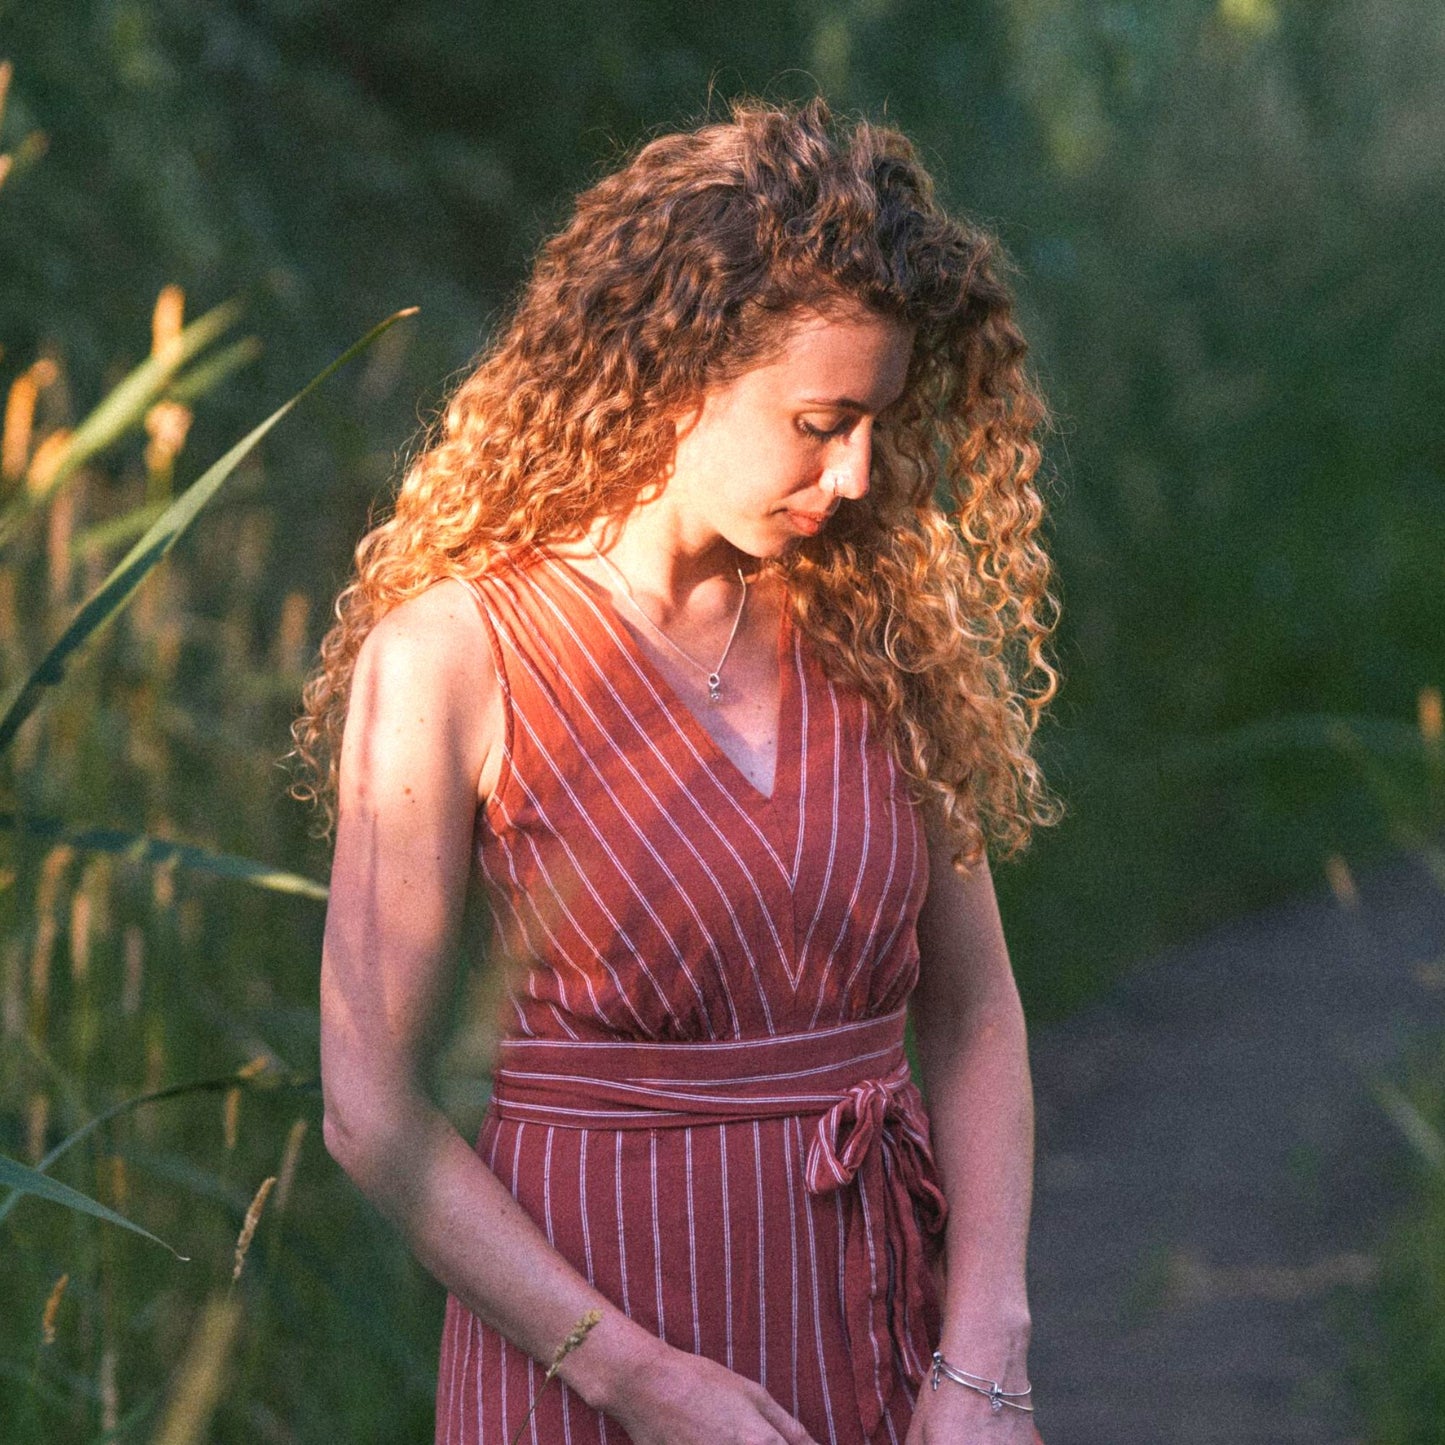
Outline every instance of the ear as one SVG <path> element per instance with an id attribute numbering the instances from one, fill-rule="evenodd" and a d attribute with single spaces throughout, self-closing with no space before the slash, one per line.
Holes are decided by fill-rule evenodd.
<path id="1" fill-rule="evenodd" d="M 681 443 L 695 428 L 700 420 L 704 406 L 704 399 L 700 397 L 688 403 L 683 404 L 674 414 L 673 421 L 676 442 Z"/>

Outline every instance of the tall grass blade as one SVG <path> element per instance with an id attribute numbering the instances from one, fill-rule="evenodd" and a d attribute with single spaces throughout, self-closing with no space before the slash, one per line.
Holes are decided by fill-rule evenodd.
<path id="1" fill-rule="evenodd" d="M 1377 1081 L 1372 1088 L 1377 1101 L 1424 1163 L 1436 1174 L 1445 1176 L 1445 1138 L 1433 1123 L 1396 1087 L 1384 1081 Z"/>
<path id="2" fill-rule="evenodd" d="M 104 551 L 123 542 L 130 542 L 156 521 L 169 503 L 163 499 L 153 502 L 145 503 L 121 515 L 88 526 L 75 534 L 70 542 L 70 553 L 73 558 L 82 557 L 91 550 Z"/>
<path id="3" fill-rule="evenodd" d="M 97 591 L 85 603 L 31 675 L 18 685 L 0 713 L 0 753 L 10 745 L 22 724 L 42 701 L 46 690 L 61 683 L 72 657 L 123 609 L 150 571 L 163 559 L 243 459 L 306 396 L 343 365 L 371 345 L 400 318 L 413 314 L 417 308 L 407 308 L 382 321 L 321 371 L 297 393 L 221 457 L 177 499 L 145 533 Z"/>
<path id="4" fill-rule="evenodd" d="M 313 1077 L 278 1078 L 272 1075 L 238 1073 L 169 1086 L 124 1100 L 94 1116 L 53 1147 L 36 1165 L 33 1172 L 41 1176 L 62 1156 L 105 1124 L 120 1116 L 152 1103 L 198 1094 L 224 1092 L 236 1088 L 263 1090 L 285 1088 L 297 1091 L 316 1091 L 320 1083 Z M 0 1205 L 0 1224 L 24 1196 L 23 1191 L 14 1191 Z"/>
<path id="5" fill-rule="evenodd" d="M 241 1314 L 239 1301 L 229 1297 L 217 1297 L 209 1301 L 198 1327 L 192 1332 L 190 1346 L 177 1376 L 161 1424 L 152 1438 L 154 1445 L 199 1445 L 208 1438 L 211 1419 L 222 1395 Z"/>
<path id="6" fill-rule="evenodd" d="M 188 1261 L 188 1257 L 181 1254 L 166 1242 L 120 1214 L 79 1191 L 60 1183 L 6 1155 L 0 1153 L 0 1183 L 24 1194 L 32 1194 L 132 1231 L 163 1246 L 179 1260 Z"/>
<path id="7" fill-rule="evenodd" d="M 241 307 L 234 301 L 213 308 L 183 329 L 174 346 L 148 357 L 111 390 L 70 436 L 62 456 L 41 483 L 23 488 L 0 515 L 0 546 L 6 542 L 25 518 L 61 486 L 85 463 L 142 423 L 148 408 L 162 395 L 176 373 L 236 321 Z"/>
<path id="8" fill-rule="evenodd" d="M 325 901 L 329 893 L 326 885 L 311 878 L 270 867 L 262 862 L 125 830 L 102 828 L 73 828 L 56 819 L 28 817 L 0 811 L 0 832 L 15 832 L 42 842 L 63 844 L 77 850 L 119 855 L 132 861 L 157 865 L 174 864 L 188 869 L 238 881 L 257 888 Z"/>
<path id="9" fill-rule="evenodd" d="M 221 349 L 199 362 L 189 370 L 175 377 L 164 390 L 167 399 L 189 404 L 207 394 L 243 366 L 259 358 L 262 350 L 260 341 L 254 337 L 246 337 Z"/>

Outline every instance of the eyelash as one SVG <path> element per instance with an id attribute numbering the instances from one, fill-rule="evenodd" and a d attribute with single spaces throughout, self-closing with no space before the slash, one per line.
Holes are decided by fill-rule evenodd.
<path id="1" fill-rule="evenodd" d="M 846 433 L 853 425 L 852 420 L 846 420 L 831 429 L 823 429 L 816 427 L 801 418 L 798 423 L 799 429 L 806 435 L 815 440 L 824 441 L 833 439 Z"/>

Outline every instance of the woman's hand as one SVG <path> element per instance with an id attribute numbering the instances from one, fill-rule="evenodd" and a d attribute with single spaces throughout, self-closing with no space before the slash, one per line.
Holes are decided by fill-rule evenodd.
<path id="1" fill-rule="evenodd" d="M 1030 1413 L 1007 1407 L 995 1413 L 986 1397 L 946 1379 L 941 1380 L 938 1390 L 933 1390 L 926 1375 L 904 1445 L 1042 1445 Z"/>
<path id="2" fill-rule="evenodd" d="M 659 1351 L 627 1381 L 620 1399 L 608 1406 L 606 1413 L 625 1428 L 633 1445 L 819 1445 L 806 1429 L 759 1384 L 708 1358 L 679 1350 L 658 1341 Z"/>

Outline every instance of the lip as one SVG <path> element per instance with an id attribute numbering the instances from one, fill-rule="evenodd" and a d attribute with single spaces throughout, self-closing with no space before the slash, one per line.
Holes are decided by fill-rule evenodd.
<path id="1" fill-rule="evenodd" d="M 806 535 L 814 535 L 821 529 L 832 513 L 813 514 L 792 510 L 788 510 L 784 513 L 795 529 Z"/>

